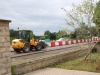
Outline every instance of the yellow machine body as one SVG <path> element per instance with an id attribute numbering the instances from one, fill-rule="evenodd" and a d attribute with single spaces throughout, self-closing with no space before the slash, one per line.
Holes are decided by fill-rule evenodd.
<path id="1" fill-rule="evenodd" d="M 14 39 L 12 42 L 12 47 L 13 49 L 17 49 L 21 50 L 24 46 L 24 43 L 20 41 L 22 40 L 20 39 Z"/>
<path id="2" fill-rule="evenodd" d="M 21 39 L 14 39 L 12 42 L 12 48 L 14 49 L 18 49 L 19 50 L 23 49 L 23 48 L 26 43 L 30 44 L 30 46 L 35 46 L 39 43 L 34 41 L 36 40 L 33 38 L 29 40 L 31 41 L 29 42 L 25 42 Z"/>

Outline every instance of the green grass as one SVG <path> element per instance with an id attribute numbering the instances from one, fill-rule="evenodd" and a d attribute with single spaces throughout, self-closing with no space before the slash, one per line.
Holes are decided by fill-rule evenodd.
<path id="1" fill-rule="evenodd" d="M 77 70 L 86 71 L 95 72 L 99 72 L 100 74 L 100 53 L 93 53 L 92 56 L 92 57 L 91 61 L 89 56 L 86 60 L 84 60 L 85 56 L 81 57 L 80 57 L 77 59 L 72 60 L 68 61 L 64 61 L 63 63 L 60 63 L 50 66 L 54 68 L 59 68 L 71 70 Z M 99 55 L 96 61 L 93 60 L 97 57 L 98 54 L 99 54 Z"/>
<path id="2" fill-rule="evenodd" d="M 11 37 L 10 37 L 10 44 L 13 42 L 11 41 L 15 39 Z"/>
<path id="3" fill-rule="evenodd" d="M 12 75 L 16 75 L 14 71 L 15 67 L 14 65 L 11 65 L 11 71 Z"/>

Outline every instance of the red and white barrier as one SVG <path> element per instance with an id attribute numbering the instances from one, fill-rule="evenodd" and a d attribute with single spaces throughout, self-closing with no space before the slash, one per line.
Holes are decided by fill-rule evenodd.
<path id="1" fill-rule="evenodd" d="M 75 40 L 65 41 L 61 42 L 63 41 L 55 42 L 46 43 L 51 47 L 58 46 L 67 45 L 79 43 L 83 43 L 88 41 L 87 39 L 81 39 L 79 40 Z M 100 38 L 91 38 L 93 39 L 89 39 L 89 41 L 91 41 L 95 42 Z"/>

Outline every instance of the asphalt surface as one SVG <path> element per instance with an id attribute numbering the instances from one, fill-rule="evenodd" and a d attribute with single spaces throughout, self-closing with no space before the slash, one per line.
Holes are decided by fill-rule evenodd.
<path id="1" fill-rule="evenodd" d="M 74 45 L 67 45 L 54 47 L 50 47 L 46 49 L 39 51 L 31 51 L 28 53 L 22 53 L 24 52 L 20 53 L 12 52 L 11 53 L 12 62 L 24 60 L 28 59 L 35 58 L 39 57 L 44 56 L 55 54 L 62 53 L 60 52 L 65 52 L 72 51 L 79 48 L 76 44 L 72 44 Z M 80 45 L 83 46 L 83 44 Z M 85 45 L 86 45 L 86 44 L 85 43 Z"/>
<path id="2" fill-rule="evenodd" d="M 70 70 L 61 69 L 57 68 L 47 68 L 43 69 L 37 70 L 23 75 L 100 75 L 100 73 L 97 73 L 84 71 Z"/>
<path id="3" fill-rule="evenodd" d="M 31 54 L 29 53 L 29 54 L 27 53 L 26 55 L 23 56 L 24 53 L 23 54 L 17 54 L 21 56 L 16 57 L 16 54 L 15 57 L 13 58 L 14 55 L 10 57 L 12 58 L 12 62 L 15 62 L 15 61 L 21 61 L 21 60 L 32 59 L 34 58 L 42 57 L 42 56 L 48 56 L 48 55 L 58 54 L 64 52 L 72 51 L 79 48 L 78 47 L 72 47 L 72 48 L 64 48 L 64 49 L 59 49 L 60 50 L 44 51 L 42 52 L 42 51 L 38 51 L 37 53 L 33 52 Z M 27 54 L 28 54 L 28 55 Z"/>
<path id="4" fill-rule="evenodd" d="M 70 44 L 68 45 L 57 46 L 51 47 L 47 47 L 46 49 L 42 49 L 44 50 L 57 49 L 67 47 L 78 46 L 77 44 Z M 79 45 L 87 44 L 87 42 L 83 43 L 79 43 Z M 12 47 L 10 47 L 10 50 L 11 52 L 14 51 Z"/>

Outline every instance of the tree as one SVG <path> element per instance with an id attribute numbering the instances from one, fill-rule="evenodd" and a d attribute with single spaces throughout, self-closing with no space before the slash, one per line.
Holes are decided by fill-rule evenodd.
<path id="1" fill-rule="evenodd" d="M 56 40 L 56 32 L 54 32 L 50 34 L 50 39 L 52 40 Z"/>
<path id="2" fill-rule="evenodd" d="M 94 10 L 93 19 L 93 21 L 96 25 L 96 27 L 98 31 L 99 36 L 100 38 L 100 0 L 96 3 L 96 6 Z"/>
<path id="3" fill-rule="evenodd" d="M 77 36 L 77 31 L 73 32 L 75 33 L 71 33 L 71 39 L 75 39 Z"/>
<path id="4" fill-rule="evenodd" d="M 14 33 L 14 30 L 12 29 L 10 29 L 10 37 L 13 37 Z"/>
<path id="5" fill-rule="evenodd" d="M 97 33 L 96 26 L 91 26 L 90 29 L 88 28 L 89 27 L 85 25 L 80 28 L 81 27 L 79 27 L 74 30 L 77 31 L 77 39 L 81 39 L 85 38 L 85 37 L 90 35 L 87 30 L 90 30 L 91 30 L 92 36 L 97 36 L 98 34 Z M 83 27 L 84 29 L 85 30 L 82 29 Z"/>
<path id="6" fill-rule="evenodd" d="M 16 37 L 18 33 L 18 32 L 13 29 L 10 29 L 10 37 L 15 38 L 16 38 Z"/>
<path id="7" fill-rule="evenodd" d="M 80 29 L 84 22 L 86 26 L 87 25 L 89 29 L 91 27 L 92 23 L 93 14 L 94 6 L 94 1 L 92 0 L 82 0 L 82 3 L 78 5 L 72 4 L 72 10 L 70 11 L 66 11 L 66 9 L 62 8 L 66 13 L 66 14 L 68 18 L 67 20 L 66 18 L 66 25 L 68 25 L 74 28 L 74 29 L 78 27 L 80 27 Z M 90 34 L 92 34 L 91 31 L 92 30 L 86 30 L 90 32 Z M 84 29 L 86 28 L 81 28 Z M 70 19 L 70 20 L 69 21 L 69 19 Z M 86 23 L 86 21 L 87 21 L 87 22 Z"/>
<path id="8" fill-rule="evenodd" d="M 93 36 L 98 36 L 98 31 L 96 26 L 93 26 L 89 29 L 91 29 L 91 32 Z"/>
<path id="9" fill-rule="evenodd" d="M 40 37 L 41 40 L 45 40 L 45 37 L 43 36 Z"/>
<path id="10" fill-rule="evenodd" d="M 83 39 L 87 36 L 88 32 L 88 26 L 84 24 L 86 23 L 81 23 L 81 26 L 77 28 L 75 28 L 75 31 L 77 31 L 77 39 Z"/>
<path id="11" fill-rule="evenodd" d="M 61 29 L 63 30 L 59 30 L 56 36 L 58 36 L 56 38 L 58 39 L 64 37 L 68 38 L 69 36 L 67 32 L 66 33 L 66 29 Z"/>
<path id="12" fill-rule="evenodd" d="M 34 32 L 30 32 L 30 38 L 34 38 L 35 36 L 36 35 L 32 33 Z"/>
<path id="13" fill-rule="evenodd" d="M 44 35 L 45 39 L 51 38 L 50 37 L 51 32 L 48 30 L 47 29 L 44 33 Z"/>
<path id="14" fill-rule="evenodd" d="M 75 28 L 79 27 L 79 29 L 80 27 L 82 31 L 84 29 L 85 30 L 84 26 L 82 29 L 81 27 L 84 22 L 86 26 L 87 25 L 88 26 L 88 30 L 87 30 L 90 35 L 91 36 L 87 36 L 88 40 L 88 50 L 92 49 L 91 48 L 91 45 L 89 39 L 89 37 L 92 37 L 92 33 L 90 27 L 91 29 L 92 23 L 92 21 L 94 9 L 95 5 L 94 0 L 82 0 L 82 3 L 78 5 L 76 5 L 72 4 L 72 10 L 70 11 L 66 11 L 66 9 L 62 8 L 66 13 L 66 14 L 69 19 L 66 19 L 66 24 L 74 28 L 75 31 Z"/>

